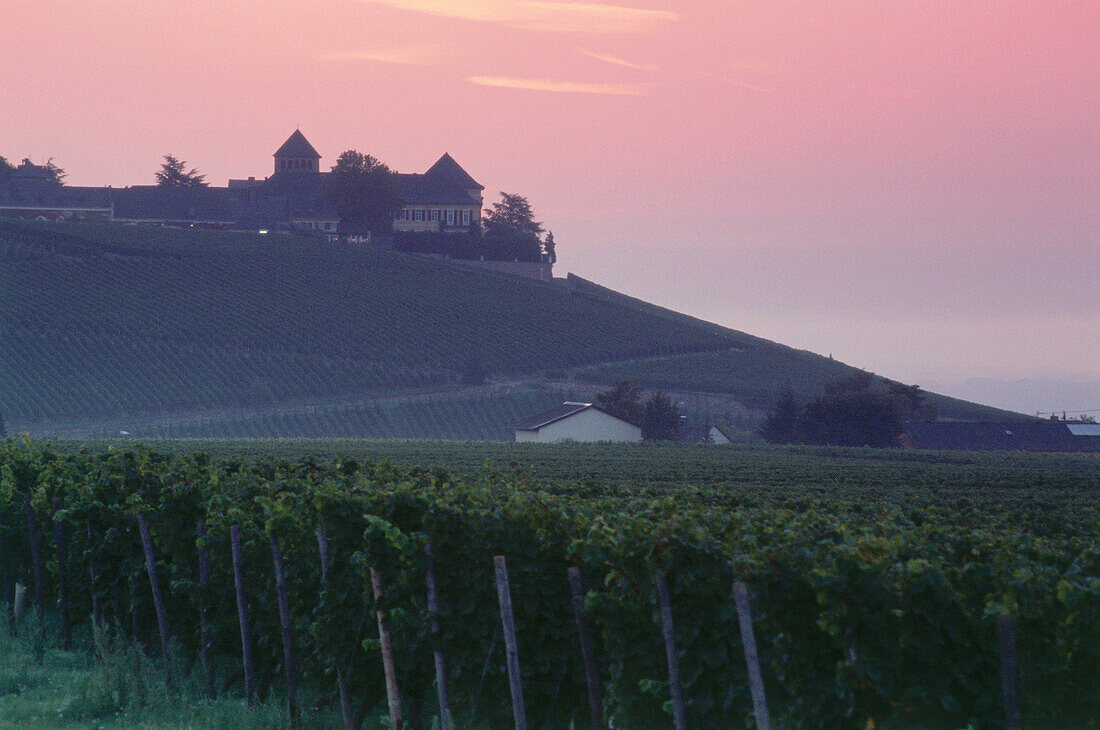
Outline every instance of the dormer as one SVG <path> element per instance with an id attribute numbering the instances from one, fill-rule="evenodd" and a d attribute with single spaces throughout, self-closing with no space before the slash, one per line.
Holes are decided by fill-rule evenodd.
<path id="1" fill-rule="evenodd" d="M 275 163 L 274 168 L 274 173 L 287 172 L 319 172 L 320 155 L 300 131 L 296 129 L 295 131 L 274 154 Z"/>

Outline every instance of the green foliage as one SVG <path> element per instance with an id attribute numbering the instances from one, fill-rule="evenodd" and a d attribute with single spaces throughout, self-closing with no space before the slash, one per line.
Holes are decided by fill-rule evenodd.
<path id="1" fill-rule="evenodd" d="M 674 441 L 678 439 L 680 434 L 681 418 L 678 408 L 666 394 L 658 392 L 650 396 L 645 402 L 642 424 L 642 435 L 645 440 L 663 440 Z"/>
<path id="2" fill-rule="evenodd" d="M 903 420 L 912 417 L 922 410 L 924 395 L 918 387 L 891 383 L 885 391 L 877 385 L 873 376 L 865 371 L 857 371 L 850 376 L 825 384 L 824 392 L 800 407 L 793 392 L 789 389 L 781 396 L 760 427 L 760 434 L 771 443 L 805 443 L 825 445 L 888 447 L 897 446 Z"/>
<path id="3" fill-rule="evenodd" d="M 340 154 L 329 175 L 327 196 L 336 207 L 342 221 L 356 228 L 380 232 L 391 232 L 394 216 L 401 208 L 403 203 L 397 178 L 389 167 L 373 156 L 360 153 L 354 150 L 348 150 Z"/>
<path id="4" fill-rule="evenodd" d="M 613 389 L 596 394 L 596 400 L 605 411 L 617 417 L 640 426 L 644 440 L 678 440 L 681 423 L 679 410 L 666 394 L 659 392 L 653 394 L 643 402 L 642 398 L 644 390 L 629 380 L 619 380 Z"/>
<path id="5" fill-rule="evenodd" d="M 610 414 L 634 424 L 641 424 L 644 418 L 645 410 L 641 400 L 644 389 L 629 380 L 619 380 L 613 389 L 596 394 L 596 400 L 602 409 Z"/>
<path id="6" fill-rule="evenodd" d="M 72 539 L 69 573 L 77 615 L 87 615 L 93 593 L 124 635 L 151 636 L 150 600 L 131 519 L 141 509 L 150 521 L 159 568 L 167 580 L 169 625 L 184 657 L 196 650 L 198 607 L 210 608 L 218 670 L 228 677 L 240 665 L 227 534 L 233 524 L 241 526 L 249 604 L 261 682 L 280 697 L 281 657 L 267 534 L 279 536 L 288 570 L 292 620 L 306 689 L 331 700 L 336 667 L 349 679 L 355 701 L 375 717 L 385 705 L 373 610 L 382 606 L 389 616 L 406 715 L 434 716 L 432 647 L 445 649 L 456 716 L 489 728 L 511 724 L 492 576 L 492 555 L 507 556 L 531 727 L 563 728 L 584 723 L 585 699 L 564 573 L 569 564 L 581 567 L 586 585 L 585 615 L 597 644 L 607 719 L 617 727 L 667 727 L 667 683 L 652 584 L 658 571 L 668 575 L 690 726 L 746 727 L 750 706 L 730 588 L 736 575 L 751 586 L 757 638 L 773 715 L 781 727 L 998 727 L 1002 721 L 994 618 L 1007 609 L 1016 619 L 1020 693 L 1027 727 L 1097 727 L 1100 709 L 1093 687 L 1100 665 L 1100 554 L 1095 545 L 1100 475 L 1089 458 L 882 452 L 798 447 L 739 450 L 702 446 L 685 451 L 648 445 L 616 450 L 605 446 L 538 449 L 549 468 L 565 469 L 563 455 L 594 466 L 586 474 L 618 473 L 605 482 L 546 481 L 494 470 L 473 477 L 356 459 L 179 457 L 140 450 L 70 454 L 9 442 L 0 448 L 1 525 L 5 546 L 26 543 L 23 494 L 31 493 L 40 535 L 48 534 L 47 498 L 61 496 L 67 508 L 59 515 Z M 428 635 L 424 587 L 429 542 L 442 601 L 439 644 Z M 212 574 L 208 590 L 196 586 L 196 525 L 207 524 Z M 26 557 L 5 549 L 3 573 L 27 583 Z M 325 529 L 331 548 L 326 580 L 322 581 L 316 530 Z M 679 486 L 663 497 L 638 476 L 652 472 Z M 371 566 L 382 574 L 385 595 L 377 603 L 368 590 Z M 467 445 L 433 446 L 441 458 L 471 450 Z M 89 691 L 84 709 L 94 710 L 97 694 Z M 862 488 L 837 489 L 862 477 Z M 745 487 L 729 488 L 730 471 Z"/>
<path id="7" fill-rule="evenodd" d="M 540 236 L 543 231 L 542 223 L 534 220 L 534 213 L 528 200 L 522 196 L 501 191 L 501 202 L 493 204 L 491 209 L 486 212 L 483 221 L 483 245 L 497 254 L 492 258 L 505 260 L 534 261 L 540 260 L 543 248 Z"/>
<path id="8" fill-rule="evenodd" d="M 186 162 L 178 159 L 171 155 L 165 155 L 161 168 L 155 175 L 156 185 L 164 187 L 208 187 L 205 176 L 193 168 L 189 171 L 186 170 Z"/>
<path id="9" fill-rule="evenodd" d="M 786 444 L 797 443 L 799 439 L 798 428 L 802 409 L 792 389 L 788 387 L 783 392 L 771 411 L 766 415 L 759 429 L 760 435 L 770 443 L 779 444 Z"/>

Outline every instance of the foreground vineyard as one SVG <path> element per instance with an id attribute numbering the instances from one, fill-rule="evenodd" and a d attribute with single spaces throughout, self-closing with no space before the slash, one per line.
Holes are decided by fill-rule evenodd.
<path id="1" fill-rule="evenodd" d="M 432 652 L 443 652 L 454 717 L 487 728 L 512 724 L 493 566 L 495 554 L 507 559 L 527 714 L 532 727 L 588 726 L 587 697 L 565 570 L 579 566 L 586 590 L 584 619 L 595 646 L 604 720 L 617 727 L 672 727 L 669 678 L 656 606 L 656 580 L 667 576 L 688 726 L 747 727 L 752 706 L 731 590 L 735 578 L 748 583 L 769 708 L 778 727 L 1000 727 L 1005 721 L 996 628 L 998 615 L 1012 615 L 1017 630 L 1018 686 L 1025 727 L 1100 726 L 1100 700 L 1092 689 L 1100 672 L 1100 553 L 1094 541 L 1100 521 L 1097 461 L 1073 458 L 900 455 L 883 458 L 861 450 L 686 450 L 677 464 L 670 450 L 532 449 L 529 464 L 473 471 L 487 452 L 460 445 L 424 445 L 401 460 L 455 464 L 456 473 L 345 459 L 176 457 L 146 452 L 65 453 L 9 442 L 0 457 L 4 503 L 0 573 L 35 589 L 33 543 L 38 545 L 43 598 L 85 624 L 91 615 L 154 648 L 160 642 L 139 524 L 148 527 L 169 638 L 178 649 L 177 676 L 197 656 L 196 672 L 203 672 L 203 625 L 218 692 L 245 693 L 230 534 L 239 529 L 247 624 L 252 632 L 257 690 L 285 697 L 288 689 L 273 554 L 285 565 L 288 621 L 303 697 L 337 717 L 340 678 L 356 711 L 371 720 L 387 713 L 375 609 L 386 609 L 404 715 L 411 724 L 438 716 Z M 429 612 L 424 582 L 430 565 L 438 586 L 440 609 Z M 653 467 L 653 480 L 631 488 L 637 470 Z M 382 600 L 371 596 L 371 567 L 381 578 Z M 489 462 L 521 453 L 495 446 Z M 853 481 L 826 482 L 823 476 L 846 471 Z M 323 575 L 318 530 L 328 539 Z M 594 475 L 578 483 L 566 468 Z M 721 478 L 723 454 L 734 479 Z"/>

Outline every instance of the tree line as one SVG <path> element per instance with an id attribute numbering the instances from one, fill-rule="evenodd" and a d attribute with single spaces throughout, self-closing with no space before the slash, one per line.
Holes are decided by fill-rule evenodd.
<path id="1" fill-rule="evenodd" d="M 851 446 L 896 447 L 905 421 L 913 419 L 936 420 L 935 404 L 928 403 L 919 386 L 879 380 L 866 371 L 858 371 L 852 375 L 826 384 L 822 393 L 803 404 L 788 385 L 760 426 L 759 432 L 768 442 L 782 444 L 807 444 Z"/>

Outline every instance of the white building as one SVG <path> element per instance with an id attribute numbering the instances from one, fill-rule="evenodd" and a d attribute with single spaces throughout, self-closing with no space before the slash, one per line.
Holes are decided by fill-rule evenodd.
<path id="1" fill-rule="evenodd" d="M 557 407 L 528 419 L 514 428 L 516 442 L 527 442 L 557 443 L 566 441 L 587 442 L 640 442 L 642 438 L 641 428 L 613 415 L 590 403 L 567 402 Z"/>
<path id="2" fill-rule="evenodd" d="M 730 444 L 731 440 L 725 431 L 720 426 L 714 425 L 709 428 L 708 434 L 709 438 L 712 443 L 721 445 Z"/>

